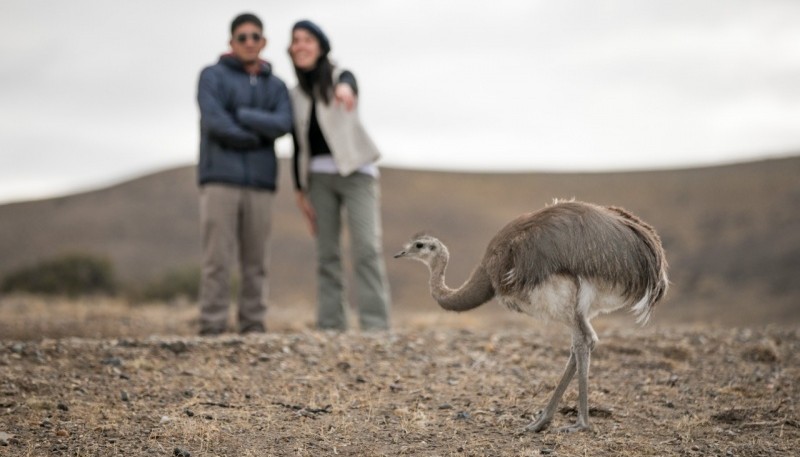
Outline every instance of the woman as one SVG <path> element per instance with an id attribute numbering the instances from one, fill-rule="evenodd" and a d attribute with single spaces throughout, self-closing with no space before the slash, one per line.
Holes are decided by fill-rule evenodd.
<path id="1" fill-rule="evenodd" d="M 388 330 L 389 293 L 382 252 L 377 159 L 379 152 L 360 122 L 357 109 L 358 87 L 353 73 L 336 68 L 329 59 L 330 43 L 323 31 L 311 21 L 301 20 L 293 26 L 289 51 L 299 83 L 291 92 L 294 121 L 294 174 L 297 203 L 317 240 L 318 278 L 318 328 L 346 330 L 347 322 L 340 251 L 341 217 L 343 207 L 347 216 L 355 274 L 360 328 L 364 330 Z"/>

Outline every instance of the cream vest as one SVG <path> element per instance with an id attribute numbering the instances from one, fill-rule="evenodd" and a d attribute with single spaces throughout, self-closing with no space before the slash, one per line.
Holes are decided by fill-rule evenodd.
<path id="1" fill-rule="evenodd" d="M 321 130 L 330 149 L 340 175 L 347 176 L 363 166 L 377 161 L 380 157 L 380 153 L 377 147 L 368 135 L 359 118 L 357 105 L 352 111 L 346 111 L 343 105 L 336 103 L 333 99 L 328 106 L 321 100 L 316 100 L 316 115 Z M 299 155 L 299 176 L 301 188 L 306 189 L 308 182 L 308 169 L 310 157 L 310 149 L 308 137 L 311 109 L 311 98 L 297 85 L 290 92 L 296 138 L 296 142 L 299 150 L 294 152 Z M 338 79 L 339 71 L 335 71 L 333 76 L 334 81 Z"/>

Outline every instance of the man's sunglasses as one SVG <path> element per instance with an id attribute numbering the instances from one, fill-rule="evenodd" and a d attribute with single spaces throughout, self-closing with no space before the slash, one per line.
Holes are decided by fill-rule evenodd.
<path id="1" fill-rule="evenodd" d="M 262 38 L 262 35 L 258 33 L 244 34 L 244 33 L 236 36 L 235 38 L 238 43 L 243 44 L 247 41 L 248 38 L 252 39 L 255 42 L 260 42 Z"/>

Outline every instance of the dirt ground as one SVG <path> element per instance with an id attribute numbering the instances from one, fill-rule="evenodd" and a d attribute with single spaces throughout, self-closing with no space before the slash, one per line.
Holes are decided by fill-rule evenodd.
<path id="1" fill-rule="evenodd" d="M 500 323 L 485 319 L 401 318 L 392 334 L 328 333 L 286 326 L 264 335 L 201 338 L 189 335 L 158 336 L 161 311 L 152 307 L 146 312 L 155 319 L 148 334 L 143 323 L 116 329 L 124 337 L 78 337 L 54 330 L 69 319 L 55 315 L 22 318 L 13 305 L 0 303 L 3 336 L 0 340 L 0 456 L 137 456 L 141 455 L 228 456 L 410 455 L 429 456 L 621 456 L 672 455 L 767 456 L 796 455 L 800 446 L 800 330 L 769 326 L 745 329 L 653 325 L 637 328 L 630 318 L 596 325 L 600 341 L 592 357 L 590 380 L 591 431 L 565 435 L 554 430 L 575 420 L 576 388 L 571 384 L 551 429 L 540 434 L 521 432 L 543 407 L 560 376 L 568 357 L 569 335 L 560 326 L 530 323 L 522 315 Z M 115 332 L 111 322 L 85 312 L 84 327 Z M 24 326 L 39 332 L 37 337 L 19 330 Z"/>

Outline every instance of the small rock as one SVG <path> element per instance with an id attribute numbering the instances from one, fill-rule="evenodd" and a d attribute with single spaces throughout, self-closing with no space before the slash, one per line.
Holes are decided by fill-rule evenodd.
<path id="1" fill-rule="evenodd" d="M 176 341 L 174 342 L 164 342 L 161 344 L 161 348 L 169 350 L 176 354 L 179 354 L 187 351 L 188 347 L 186 343 L 182 341 Z"/>
<path id="2" fill-rule="evenodd" d="M 680 378 L 676 375 L 675 374 L 671 374 L 663 383 L 670 387 L 674 387 L 677 385 Z"/>
<path id="3" fill-rule="evenodd" d="M 743 358 L 749 361 L 767 363 L 776 363 L 780 358 L 777 346 L 771 340 L 763 339 L 762 340 L 744 350 L 743 354 Z"/>
<path id="4" fill-rule="evenodd" d="M 672 346 L 668 347 L 662 348 L 662 353 L 666 358 L 678 361 L 686 361 L 690 359 L 692 355 L 690 348 L 683 346 Z"/>
<path id="5" fill-rule="evenodd" d="M 123 402 L 128 402 L 130 399 L 129 394 L 125 391 L 121 391 L 120 397 Z"/>
<path id="6" fill-rule="evenodd" d="M 133 340 L 126 339 L 122 339 L 117 342 L 117 346 L 122 347 L 137 347 L 140 345 L 137 341 Z"/>
<path id="7" fill-rule="evenodd" d="M 711 416 L 714 420 L 724 423 L 731 424 L 745 421 L 747 418 L 752 416 L 752 412 L 742 409 L 735 409 L 729 409 L 718 413 Z"/>
<path id="8" fill-rule="evenodd" d="M 117 367 L 122 366 L 123 362 L 121 361 L 123 360 L 118 357 L 109 357 L 102 360 L 101 359 L 101 364 Z"/>
<path id="9" fill-rule="evenodd" d="M 470 419 L 470 415 L 468 412 L 464 411 L 458 411 L 460 412 L 456 413 L 455 418 L 457 420 L 466 420 Z"/>
<path id="10" fill-rule="evenodd" d="M 10 441 L 14 438 L 14 435 L 4 432 L 0 432 L 0 446 L 8 446 Z"/>
<path id="11" fill-rule="evenodd" d="M 69 407 L 63 402 L 59 402 L 57 405 L 57 409 L 61 410 L 62 411 L 69 411 Z"/>
<path id="12" fill-rule="evenodd" d="M 160 420 L 160 424 L 162 424 L 162 425 L 170 422 L 171 420 L 171 418 L 170 417 L 165 415 L 166 416 L 162 416 Z"/>
<path id="13" fill-rule="evenodd" d="M 449 410 L 453 408 L 449 403 L 445 403 L 440 405 L 439 405 L 438 409 L 443 410 Z"/>
<path id="14" fill-rule="evenodd" d="M 550 455 L 554 453 L 554 449 L 548 448 L 543 448 L 541 449 L 540 450 L 540 455 Z"/>
<path id="15" fill-rule="evenodd" d="M 56 435 L 60 437 L 65 437 L 69 436 L 69 432 L 63 429 L 60 429 L 56 431 Z"/>
<path id="16" fill-rule="evenodd" d="M 184 412 L 188 417 L 193 417 L 195 414 L 192 410 L 188 409 L 185 409 Z"/>
<path id="17" fill-rule="evenodd" d="M 176 457 L 191 457 L 191 456 L 190 452 L 176 447 L 175 449 L 174 447 L 173 455 Z"/>
<path id="18" fill-rule="evenodd" d="M 25 348 L 25 344 L 23 343 L 16 343 L 11 346 L 11 351 L 16 354 L 22 354 Z"/>

